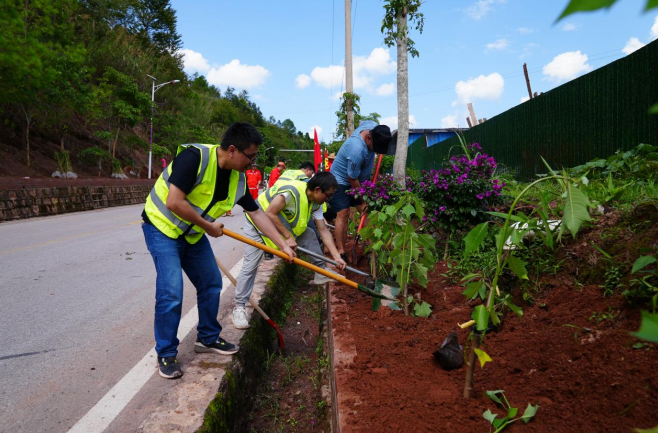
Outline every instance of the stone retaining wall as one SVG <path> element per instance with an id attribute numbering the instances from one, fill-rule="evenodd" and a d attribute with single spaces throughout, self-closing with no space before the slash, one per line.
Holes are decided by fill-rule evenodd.
<path id="1" fill-rule="evenodd" d="M 93 180 L 83 179 L 76 180 L 54 179 L 15 179 L 10 180 L 2 179 L 0 183 L 0 222 L 33 217 L 88 210 L 117 206 L 144 203 L 155 181 L 143 179 L 135 180 L 103 179 Z"/>

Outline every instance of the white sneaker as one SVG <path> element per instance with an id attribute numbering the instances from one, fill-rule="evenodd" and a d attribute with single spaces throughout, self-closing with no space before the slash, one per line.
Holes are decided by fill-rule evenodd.
<path id="1" fill-rule="evenodd" d="M 320 285 L 330 282 L 335 281 L 335 280 L 319 273 L 315 273 L 315 276 L 313 281 L 312 282 L 313 284 Z"/>
<path id="2" fill-rule="evenodd" d="M 247 315 L 247 312 L 245 307 L 236 306 L 233 310 L 232 318 L 233 324 L 236 329 L 247 329 L 250 327 Z"/>

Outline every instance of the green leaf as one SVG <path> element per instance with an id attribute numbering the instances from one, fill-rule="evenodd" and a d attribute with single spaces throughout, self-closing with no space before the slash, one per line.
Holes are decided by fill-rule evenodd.
<path id="1" fill-rule="evenodd" d="M 491 410 L 487 409 L 483 414 L 483 418 L 488 421 L 492 424 L 498 415 L 491 412 Z"/>
<path id="2" fill-rule="evenodd" d="M 472 349 L 474 350 L 477 356 L 481 366 L 482 369 L 486 363 L 489 362 L 493 361 L 492 359 L 487 353 L 480 349 L 476 348 Z"/>
<path id="3" fill-rule="evenodd" d="M 558 18 L 556 22 L 574 13 L 579 12 L 589 12 L 604 8 L 610 8 L 617 0 L 571 0 L 565 9 L 562 13 Z"/>
<path id="4" fill-rule="evenodd" d="M 567 183 L 567 193 L 566 202 L 564 210 L 564 223 L 571 233 L 574 238 L 583 222 L 591 220 L 588 210 L 589 200 L 581 191 L 570 183 Z"/>
<path id="5" fill-rule="evenodd" d="M 516 416 L 518 412 L 518 408 L 514 407 L 510 407 L 508 410 L 508 414 L 507 417 L 511 419 L 515 417 Z"/>
<path id="6" fill-rule="evenodd" d="M 402 210 L 402 212 L 408 220 L 411 216 L 411 215 L 415 213 L 415 210 L 413 206 L 409 204 L 407 204 Z"/>
<path id="7" fill-rule="evenodd" d="M 643 256 L 641 257 L 640 257 L 634 262 L 632 270 L 632 274 L 634 274 L 638 271 L 642 269 L 650 264 L 654 263 L 657 261 L 656 257 L 652 256 Z"/>
<path id="8" fill-rule="evenodd" d="M 510 301 L 506 301 L 506 306 L 510 308 L 510 310 L 511 310 L 520 317 L 523 317 L 523 312 L 521 308 Z"/>
<path id="9" fill-rule="evenodd" d="M 505 390 L 496 390 L 494 391 L 486 391 L 485 394 L 487 397 L 493 401 L 502 405 L 503 404 L 502 400 L 498 397 L 497 398 L 497 394 L 503 394 Z"/>
<path id="10" fill-rule="evenodd" d="M 431 305 L 424 301 L 420 305 L 416 304 L 414 308 L 414 316 L 428 318 L 431 313 Z"/>
<path id="11" fill-rule="evenodd" d="M 531 404 L 528 404 L 528 406 L 524 412 L 523 416 L 522 417 L 523 421 L 527 424 L 535 415 L 538 411 L 539 405 L 532 406 Z"/>
<path id="12" fill-rule="evenodd" d="M 421 204 L 420 200 L 415 200 L 414 203 L 416 215 L 421 219 L 425 216 L 425 214 Z"/>
<path id="13" fill-rule="evenodd" d="M 478 225 L 470 231 L 464 239 L 465 247 L 463 252 L 463 256 L 467 257 L 474 251 L 478 249 L 486 237 L 488 232 L 488 223 L 486 222 Z"/>
<path id="14" fill-rule="evenodd" d="M 472 299 L 476 297 L 480 290 L 484 285 L 484 281 L 474 281 L 476 282 L 471 282 L 466 285 L 466 289 L 462 294 L 467 297 L 468 300 Z"/>
<path id="15" fill-rule="evenodd" d="M 510 220 L 513 221 L 517 222 L 524 223 L 528 220 L 526 216 L 522 214 L 516 215 L 512 214 L 511 216 L 510 214 Z M 499 217 L 503 219 L 507 219 L 508 215 L 507 213 L 503 213 L 491 211 L 489 212 L 485 212 L 488 214 Z"/>
<path id="16" fill-rule="evenodd" d="M 483 305 L 479 305 L 473 309 L 472 318 L 476 323 L 476 327 L 478 331 L 483 331 L 487 328 L 489 319 L 489 310 Z"/>
<path id="17" fill-rule="evenodd" d="M 526 267 L 527 262 L 524 261 L 512 255 L 508 255 L 507 262 L 509 267 L 520 279 L 524 279 L 528 280 L 528 277 Z"/>
<path id="18" fill-rule="evenodd" d="M 658 314 L 651 314 L 643 310 L 642 315 L 642 320 L 640 328 L 637 332 L 631 332 L 630 334 L 643 340 L 651 342 L 658 343 Z"/>
<path id="19" fill-rule="evenodd" d="M 374 229 L 373 233 L 375 237 L 375 238 L 380 239 L 382 235 L 382 230 L 378 228 L 377 228 L 375 229 Z"/>

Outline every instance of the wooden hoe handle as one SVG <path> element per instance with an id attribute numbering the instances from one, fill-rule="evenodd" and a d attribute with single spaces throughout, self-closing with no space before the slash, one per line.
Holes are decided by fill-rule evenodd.
<path id="1" fill-rule="evenodd" d="M 235 278 L 231 274 L 229 270 L 219 261 L 217 257 L 215 257 L 216 262 L 219 268 L 222 272 L 231 282 L 237 288 L 237 282 Z M 252 307 L 267 321 L 271 320 L 267 314 L 254 302 L 250 298 L 249 301 Z"/>
<path id="2" fill-rule="evenodd" d="M 285 260 L 289 260 L 289 256 L 281 251 L 255 241 L 244 236 L 231 231 L 225 228 L 222 229 L 224 235 L 262 250 L 266 252 L 277 256 Z M 331 272 L 307 262 L 297 258 L 294 258 L 293 263 L 335 280 L 356 289 L 359 289 L 358 284 L 339 275 Z"/>

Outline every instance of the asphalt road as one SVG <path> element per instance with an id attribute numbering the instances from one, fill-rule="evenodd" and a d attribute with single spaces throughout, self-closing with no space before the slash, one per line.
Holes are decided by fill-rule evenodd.
<path id="1" fill-rule="evenodd" d="M 66 432 L 96 404 L 153 346 L 153 314 L 155 291 L 155 268 L 144 242 L 140 216 L 143 204 L 19 221 L 0 224 L 0 393 L 0 432 Z M 151 404 L 157 404 L 157 396 L 166 393 L 171 383 L 154 374 L 145 387 L 150 391 L 139 394 L 131 404 L 145 413 Z M 216 254 L 230 270 L 242 257 L 242 244 L 227 237 L 210 240 Z M 238 232 L 246 222 L 241 209 L 235 208 L 233 217 L 220 219 L 228 228 Z M 186 277 L 183 316 L 196 304 L 195 290 Z M 196 336 L 194 329 L 180 345 L 190 347 Z"/>

